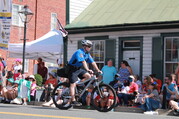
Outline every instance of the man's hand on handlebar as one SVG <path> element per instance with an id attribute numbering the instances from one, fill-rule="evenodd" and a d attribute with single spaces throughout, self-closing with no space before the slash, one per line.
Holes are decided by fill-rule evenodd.
<path id="1" fill-rule="evenodd" d="M 88 69 L 90 70 L 86 71 L 90 74 L 93 74 L 94 73 L 93 70 Z"/>

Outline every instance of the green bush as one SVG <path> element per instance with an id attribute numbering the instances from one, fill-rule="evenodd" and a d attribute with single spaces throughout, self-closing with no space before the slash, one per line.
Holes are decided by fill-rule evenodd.
<path id="1" fill-rule="evenodd" d="M 41 75 L 40 74 L 36 74 L 34 75 L 35 77 L 37 86 L 42 86 L 43 79 Z"/>

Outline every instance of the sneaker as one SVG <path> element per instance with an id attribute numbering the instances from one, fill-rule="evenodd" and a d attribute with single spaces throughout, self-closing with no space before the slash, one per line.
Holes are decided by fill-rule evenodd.
<path id="1" fill-rule="evenodd" d="M 76 101 L 72 101 L 72 105 L 75 106 L 81 106 L 82 104 L 81 103 Z"/>
<path id="2" fill-rule="evenodd" d="M 144 114 L 149 115 L 158 115 L 158 112 L 152 111 L 147 111 L 145 112 L 144 113 Z"/>
<path id="3" fill-rule="evenodd" d="M 68 103 L 63 106 L 64 107 L 69 107 L 71 105 Z"/>
<path id="4" fill-rule="evenodd" d="M 86 106 L 86 109 L 90 109 L 91 107 L 90 106 Z"/>
<path id="5" fill-rule="evenodd" d="M 174 116 L 179 116 L 179 112 L 175 111 L 173 113 Z"/>
<path id="6" fill-rule="evenodd" d="M 49 103 L 45 103 L 43 104 L 41 105 L 45 107 L 50 107 L 50 104 Z"/>
<path id="7" fill-rule="evenodd" d="M 55 104 L 51 104 L 53 105 L 50 105 L 50 107 L 56 108 Z"/>
<path id="8" fill-rule="evenodd" d="M 27 104 L 27 102 L 24 102 L 22 105 L 26 106 Z"/>

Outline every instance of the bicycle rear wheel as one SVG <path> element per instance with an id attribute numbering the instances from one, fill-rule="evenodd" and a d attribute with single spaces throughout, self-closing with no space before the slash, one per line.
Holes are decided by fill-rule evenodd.
<path id="1" fill-rule="evenodd" d="M 110 111 L 115 107 L 116 103 L 116 97 L 117 97 L 115 92 L 113 88 L 110 86 L 106 84 L 101 84 L 100 83 L 99 88 L 96 86 L 93 91 L 91 95 L 91 103 L 95 109 L 101 112 L 106 112 Z"/>
<path id="2" fill-rule="evenodd" d="M 65 106 L 69 101 L 70 103 L 71 98 L 70 93 L 70 87 L 69 83 L 63 82 L 65 83 L 61 83 L 57 85 L 54 89 L 52 93 L 52 98 L 54 103 L 57 108 L 66 110 L 72 107 L 71 103 L 69 106 Z"/>

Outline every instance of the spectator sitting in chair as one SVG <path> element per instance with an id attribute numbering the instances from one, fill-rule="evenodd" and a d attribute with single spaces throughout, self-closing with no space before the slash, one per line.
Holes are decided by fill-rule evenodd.
<path id="1" fill-rule="evenodd" d="M 57 76 L 55 72 L 50 72 L 49 74 L 49 78 L 48 79 L 45 83 L 44 85 L 45 89 L 43 92 L 42 96 L 40 100 L 43 101 L 44 101 L 48 102 L 50 99 L 51 92 L 53 91 L 54 87 L 56 87 L 58 85 L 58 81 L 57 78 L 56 80 Z"/>

